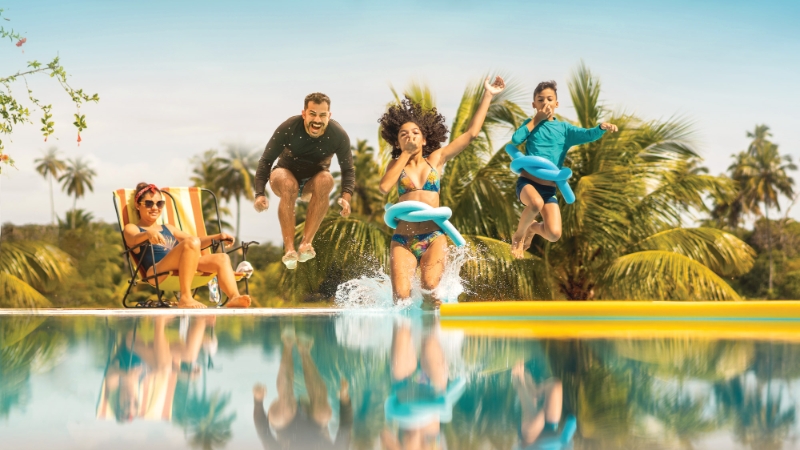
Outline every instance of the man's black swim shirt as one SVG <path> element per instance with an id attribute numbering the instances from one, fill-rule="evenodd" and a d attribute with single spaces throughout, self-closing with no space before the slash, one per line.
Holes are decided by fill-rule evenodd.
<path id="1" fill-rule="evenodd" d="M 341 169 L 342 183 L 342 191 L 352 195 L 355 184 L 355 172 L 350 145 L 349 137 L 338 122 L 330 120 L 324 134 L 318 138 L 312 138 L 305 130 L 302 116 L 298 115 L 290 118 L 279 126 L 267 144 L 264 152 L 259 161 L 254 183 L 256 197 L 264 194 L 266 185 L 269 179 L 273 164 L 278 159 L 276 168 L 284 168 L 290 170 L 298 180 L 310 177 L 323 170 L 329 170 L 330 163 L 335 153 Z"/>

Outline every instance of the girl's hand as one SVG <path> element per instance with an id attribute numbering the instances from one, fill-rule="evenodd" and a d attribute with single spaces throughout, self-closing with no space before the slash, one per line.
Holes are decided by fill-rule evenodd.
<path id="1" fill-rule="evenodd" d="M 609 131 L 613 133 L 618 131 L 618 127 L 616 125 L 609 123 L 602 123 L 599 127 L 603 130 Z"/>
<path id="2" fill-rule="evenodd" d="M 505 82 L 500 76 L 495 76 L 494 82 L 490 83 L 491 76 L 487 78 L 484 83 L 485 93 L 493 96 L 498 94 L 504 90 L 505 86 Z"/>
<path id="3" fill-rule="evenodd" d="M 147 239 L 151 244 L 156 245 L 165 245 L 165 241 L 161 233 L 152 229 L 147 229 L 146 231 Z"/>

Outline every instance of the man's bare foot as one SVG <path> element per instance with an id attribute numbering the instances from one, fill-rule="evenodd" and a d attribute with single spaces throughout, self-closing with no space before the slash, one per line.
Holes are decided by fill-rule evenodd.
<path id="1" fill-rule="evenodd" d="M 298 249 L 299 249 L 299 262 L 305 262 L 312 259 L 316 256 L 315 250 L 311 244 L 301 244 Z"/>
<path id="2" fill-rule="evenodd" d="M 251 305 L 251 300 L 249 295 L 239 295 L 229 300 L 225 305 L 225 307 L 232 308 L 247 308 Z"/>
<path id="3" fill-rule="evenodd" d="M 291 270 L 296 268 L 298 260 L 298 255 L 296 251 L 292 250 L 287 252 L 282 258 L 282 262 L 284 263 L 287 268 Z"/>
<path id="4" fill-rule="evenodd" d="M 177 306 L 180 308 L 197 309 L 206 308 L 205 305 L 195 300 L 189 295 L 181 295 L 181 298 Z"/>

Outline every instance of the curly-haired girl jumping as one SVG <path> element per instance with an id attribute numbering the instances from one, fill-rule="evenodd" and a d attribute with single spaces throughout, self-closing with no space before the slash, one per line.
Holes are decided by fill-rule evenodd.
<path id="1" fill-rule="evenodd" d="M 465 149 L 471 141 L 479 135 L 493 96 L 501 92 L 506 85 L 500 76 L 490 83 L 490 77 L 485 80 L 483 97 L 466 131 L 447 145 L 440 149 L 448 132 L 444 117 L 434 109 L 426 109 L 407 98 L 400 103 L 392 106 L 379 120 L 381 127 L 381 135 L 392 147 L 393 160 L 389 163 L 380 184 L 381 190 L 385 195 L 396 183 L 400 201 L 417 201 L 425 203 L 435 208 L 439 206 L 440 179 L 445 163 L 452 159 Z M 411 282 L 418 265 L 421 269 L 421 284 L 426 293 L 425 303 L 436 308 L 441 302 L 432 291 L 438 286 L 444 271 L 447 240 L 443 232 L 437 224 L 431 221 L 417 223 L 400 221 L 392 238 L 391 249 L 391 279 L 395 301 L 410 298 Z"/>

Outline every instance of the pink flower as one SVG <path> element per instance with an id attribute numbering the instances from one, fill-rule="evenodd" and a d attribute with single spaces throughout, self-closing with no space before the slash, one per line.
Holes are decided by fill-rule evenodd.
<path id="1" fill-rule="evenodd" d="M 28 38 L 21 38 L 16 44 L 17 47 L 21 47 L 22 45 L 26 43 L 27 39 Z"/>

